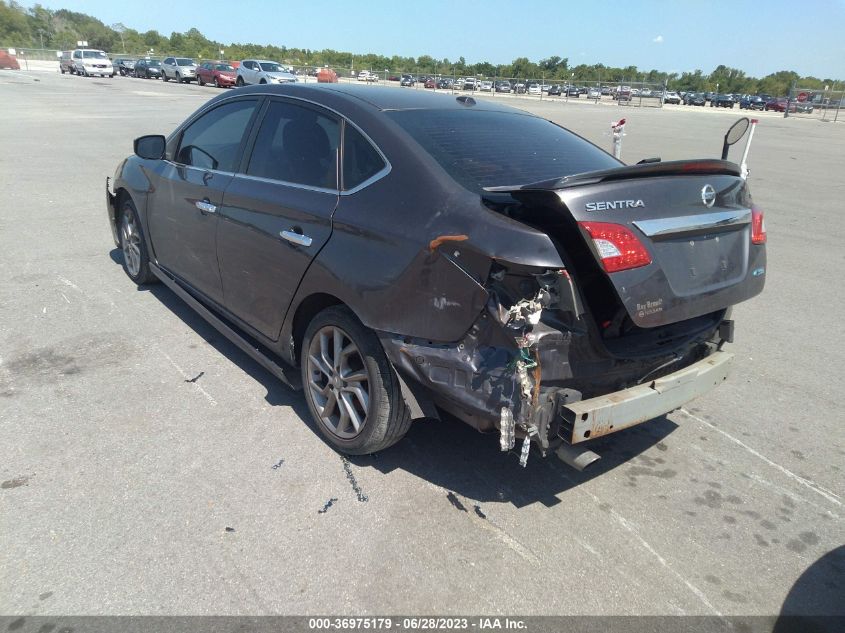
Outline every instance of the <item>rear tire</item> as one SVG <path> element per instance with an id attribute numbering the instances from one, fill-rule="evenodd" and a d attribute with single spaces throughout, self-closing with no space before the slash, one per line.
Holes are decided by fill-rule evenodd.
<path id="1" fill-rule="evenodd" d="M 205 83 L 201 76 L 198 76 L 197 81 L 199 86 L 205 86 Z"/>
<path id="2" fill-rule="evenodd" d="M 306 329 L 301 349 L 301 371 L 306 400 L 313 419 L 329 443 L 340 452 L 354 455 L 367 454 L 383 450 L 399 441 L 409 430 L 411 422 L 410 413 L 402 396 L 399 381 L 376 335 L 362 324 L 348 308 L 334 305 L 316 315 Z"/>
<path id="3" fill-rule="evenodd" d="M 122 202 L 117 220 L 120 245 L 123 255 L 123 267 L 125 272 L 136 284 L 141 285 L 152 283 L 158 280 L 149 268 L 149 260 L 138 214 L 134 204 L 131 199 L 127 198 Z"/>

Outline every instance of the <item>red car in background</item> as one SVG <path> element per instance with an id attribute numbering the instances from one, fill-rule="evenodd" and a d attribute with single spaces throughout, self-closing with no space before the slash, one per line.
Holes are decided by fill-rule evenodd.
<path id="1" fill-rule="evenodd" d="M 338 83 L 338 77 L 337 73 L 333 70 L 328 68 L 321 68 L 317 73 L 318 83 Z"/>
<path id="2" fill-rule="evenodd" d="M 227 87 L 234 87 L 236 79 L 236 71 L 234 67 L 226 62 L 217 61 L 215 62 L 205 62 L 198 67 L 196 72 L 198 84 L 202 86 L 208 83 L 220 88 Z"/>
<path id="3" fill-rule="evenodd" d="M 812 113 L 814 109 L 813 103 L 806 101 L 807 97 L 804 94 L 803 101 L 800 94 L 799 97 L 790 101 L 787 97 L 783 97 L 772 99 L 766 102 L 763 109 L 767 111 L 786 112 L 788 103 L 789 113 Z"/>
<path id="4" fill-rule="evenodd" d="M 430 77 L 426 79 L 424 84 L 424 88 L 433 89 L 437 88 L 435 79 L 432 77 Z"/>
<path id="5" fill-rule="evenodd" d="M 9 54 L 4 51 L 0 51 L 0 68 L 5 69 L 20 70 L 19 64 L 15 56 Z"/>

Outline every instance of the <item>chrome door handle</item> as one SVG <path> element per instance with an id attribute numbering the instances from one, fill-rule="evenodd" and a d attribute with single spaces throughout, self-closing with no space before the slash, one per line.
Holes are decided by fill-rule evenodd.
<path id="1" fill-rule="evenodd" d="M 280 236 L 284 239 L 290 242 L 307 247 L 312 244 L 312 238 L 303 234 L 291 231 L 285 230 L 280 232 Z"/>
<path id="2" fill-rule="evenodd" d="M 206 200 L 196 201 L 195 205 L 197 209 L 204 213 L 216 213 L 217 207 L 213 204 Z"/>

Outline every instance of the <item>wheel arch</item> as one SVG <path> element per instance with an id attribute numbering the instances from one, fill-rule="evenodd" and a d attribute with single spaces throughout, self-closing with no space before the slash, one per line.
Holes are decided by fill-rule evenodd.
<path id="1" fill-rule="evenodd" d="M 337 306 L 346 307 L 360 322 L 360 317 L 349 305 L 337 297 L 328 293 L 318 292 L 311 294 L 301 301 L 297 307 L 292 320 L 290 340 L 290 352 L 293 362 L 298 366 L 301 361 L 301 352 L 304 336 L 309 324 L 317 314 L 330 307 Z M 398 370 L 386 350 L 384 351 L 388 362 L 391 366 L 398 383 L 401 395 L 410 412 L 411 419 L 434 418 L 439 418 L 439 414 L 429 396 L 423 392 L 419 386 L 405 378 Z M 384 345 L 379 339 L 379 345 Z"/>
<path id="2" fill-rule="evenodd" d="M 309 295 L 302 300 L 297 306 L 292 319 L 291 329 L 290 352 L 291 360 L 298 365 L 300 361 L 301 351 L 301 345 L 308 325 L 318 313 L 329 307 L 339 305 L 352 309 L 339 298 L 329 293 L 318 292 Z"/>
<path id="3" fill-rule="evenodd" d="M 131 158 L 125 161 L 118 169 L 118 173 L 115 178 L 113 189 L 114 195 L 114 204 L 109 206 L 110 222 L 114 223 L 116 243 L 120 211 L 126 201 L 132 202 L 138 215 L 141 231 L 150 259 L 154 262 L 156 261 L 155 250 L 151 240 L 148 224 L 147 203 L 147 195 L 149 188 L 149 182 Z"/>

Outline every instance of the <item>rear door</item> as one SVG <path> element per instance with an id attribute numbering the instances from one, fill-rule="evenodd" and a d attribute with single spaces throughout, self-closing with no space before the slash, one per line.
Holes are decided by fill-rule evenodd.
<path id="1" fill-rule="evenodd" d="M 149 230 L 157 262 L 212 300 L 222 304 L 223 296 L 216 251 L 216 238 L 219 210 L 223 202 L 223 192 L 229 184 L 241 159 L 246 138 L 259 103 L 258 97 L 228 100 L 197 117 L 182 132 L 171 161 L 165 161 L 148 206 Z"/>
<path id="2" fill-rule="evenodd" d="M 309 264 L 331 235 L 331 218 L 338 201 L 338 153 L 341 123 L 333 114 L 305 103 L 273 98 L 268 104 L 240 169 L 226 190 L 218 235 L 218 253 L 226 308 L 268 338 L 276 340 L 291 300 Z"/>

